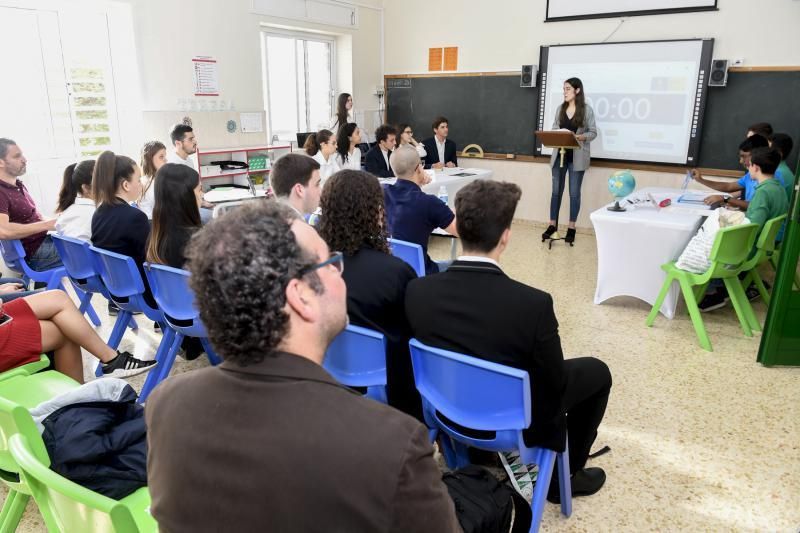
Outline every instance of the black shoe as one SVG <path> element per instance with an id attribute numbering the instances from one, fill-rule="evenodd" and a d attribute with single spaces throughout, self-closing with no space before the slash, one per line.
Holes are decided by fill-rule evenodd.
<path id="1" fill-rule="evenodd" d="M 552 225 L 549 225 L 545 232 L 543 232 L 542 237 L 542 242 L 543 242 L 550 238 L 557 230 L 556 226 Z"/>
<path id="2" fill-rule="evenodd" d="M 149 361 L 144 361 L 137 358 L 128 352 L 117 352 L 117 356 L 109 362 L 102 364 L 103 377 L 107 377 L 124 378 L 145 372 L 154 368 L 157 363 L 155 360 Z"/>
<path id="3" fill-rule="evenodd" d="M 113 301 L 109 301 L 108 304 L 108 315 L 111 316 L 117 316 L 119 312 L 119 308 Z"/>
<path id="4" fill-rule="evenodd" d="M 587 496 L 594 494 L 600 490 L 606 481 L 606 474 L 600 467 L 590 467 L 580 470 L 571 476 L 571 491 L 573 497 Z M 560 504 L 560 496 L 559 485 L 557 475 L 557 469 L 554 469 L 553 476 L 548 492 L 547 499 L 550 503 Z"/>
<path id="5" fill-rule="evenodd" d="M 698 307 L 701 312 L 707 312 L 724 307 L 728 303 L 729 299 L 725 293 L 721 291 L 717 291 L 707 295 L 699 302 Z"/>
<path id="6" fill-rule="evenodd" d="M 746 289 L 745 293 L 748 300 L 752 302 L 752 301 L 756 300 L 760 297 L 760 293 L 755 285 L 756 284 L 752 284 Z"/>
<path id="7" fill-rule="evenodd" d="M 573 245 L 575 238 L 576 232 L 575 228 L 567 228 L 567 233 L 565 237 L 565 242 L 571 244 L 569 245 Z"/>

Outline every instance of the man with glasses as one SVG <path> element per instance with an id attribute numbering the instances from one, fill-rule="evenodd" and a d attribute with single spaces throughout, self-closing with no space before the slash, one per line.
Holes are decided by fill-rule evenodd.
<path id="1" fill-rule="evenodd" d="M 328 346 L 347 324 L 346 297 L 341 253 L 331 253 L 323 240 L 292 209 L 278 202 L 252 202 L 208 225 L 195 236 L 188 249 L 191 282 L 210 341 L 224 361 L 218 368 L 207 368 L 175 376 L 158 387 L 148 401 L 146 413 L 149 441 L 148 484 L 152 499 L 151 512 L 163 531 L 413 531 L 460 531 L 452 503 L 440 478 L 425 426 L 390 407 L 362 397 L 336 382 L 321 366 Z"/>

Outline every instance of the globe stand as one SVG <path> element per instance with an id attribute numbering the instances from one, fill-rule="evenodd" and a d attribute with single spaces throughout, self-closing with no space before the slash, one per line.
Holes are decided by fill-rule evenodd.
<path id="1" fill-rule="evenodd" d="M 566 240 L 564 239 L 565 238 L 560 236 L 558 231 L 555 231 L 548 239 L 548 249 L 552 251 L 552 245 L 554 241 L 562 240 Z"/>
<path id="2" fill-rule="evenodd" d="M 607 208 L 609 211 L 616 212 L 623 212 L 627 210 L 619 204 L 619 200 L 617 198 L 614 205 Z"/>

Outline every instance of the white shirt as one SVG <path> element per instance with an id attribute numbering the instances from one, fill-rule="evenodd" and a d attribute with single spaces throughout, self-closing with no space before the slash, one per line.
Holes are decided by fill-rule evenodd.
<path id="1" fill-rule="evenodd" d="M 457 257 L 457 261 L 462 261 L 479 262 L 490 263 L 500 268 L 500 265 L 493 259 L 488 257 L 482 256 L 473 256 L 463 255 Z"/>
<path id="2" fill-rule="evenodd" d="M 445 149 L 446 139 L 440 143 L 438 137 L 434 135 L 434 139 L 437 147 L 439 161 L 443 166 L 445 163 Z"/>
<path id="3" fill-rule="evenodd" d="M 313 157 L 320 165 L 320 171 L 321 183 L 324 184 L 331 175 L 340 170 L 339 166 L 334 155 L 329 156 L 328 160 L 326 162 L 320 150 Z"/>
<path id="4" fill-rule="evenodd" d="M 183 164 L 195 170 L 196 170 L 194 163 L 188 158 L 184 159 L 174 151 L 172 151 L 167 154 L 167 163 Z"/>
<path id="5" fill-rule="evenodd" d="M 425 148 L 422 143 L 418 143 L 415 147 L 417 151 L 419 156 L 421 159 L 426 157 L 427 153 L 427 152 Z"/>
<path id="6" fill-rule="evenodd" d="M 151 182 L 153 178 L 146 176 L 142 176 L 140 180 L 143 188 L 150 184 L 143 198 L 138 203 L 138 208 L 147 215 L 148 219 L 152 219 L 155 199 L 154 194 L 155 184 Z"/>
<path id="7" fill-rule="evenodd" d="M 335 154 L 336 162 L 340 169 L 344 169 L 361 170 L 361 150 L 357 147 L 348 155 L 348 159 L 345 163 L 340 155 L 337 151 Z"/>
<path id="8" fill-rule="evenodd" d="M 87 241 L 91 241 L 91 221 L 96 208 L 94 200 L 78 196 L 73 204 L 64 211 L 60 213 L 56 221 L 56 232 L 63 236 Z"/>
<path id="9" fill-rule="evenodd" d="M 381 147 L 381 151 L 387 167 L 387 169 L 392 170 L 392 169 L 389 163 L 389 152 Z"/>

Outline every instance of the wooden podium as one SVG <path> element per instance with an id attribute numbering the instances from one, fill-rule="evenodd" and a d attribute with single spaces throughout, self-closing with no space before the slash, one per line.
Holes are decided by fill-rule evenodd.
<path id="1" fill-rule="evenodd" d="M 542 130 L 534 131 L 535 136 L 539 139 L 544 146 L 552 148 L 558 148 L 560 155 L 560 167 L 564 166 L 564 157 L 567 149 L 574 149 L 580 147 L 574 133 L 568 130 L 552 130 L 548 131 Z"/>

